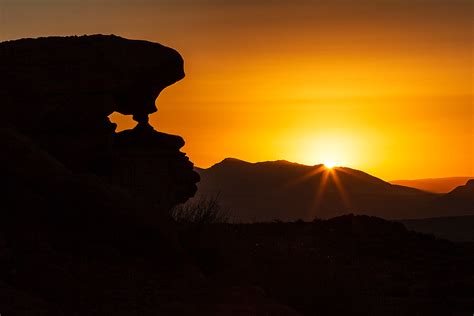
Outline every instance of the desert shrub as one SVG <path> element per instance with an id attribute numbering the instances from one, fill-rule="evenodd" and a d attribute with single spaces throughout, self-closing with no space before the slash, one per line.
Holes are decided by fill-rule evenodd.
<path id="1" fill-rule="evenodd" d="M 181 204 L 173 208 L 170 215 L 179 223 L 204 224 L 224 223 L 228 223 L 230 219 L 230 215 L 229 211 L 222 208 L 219 202 L 219 194 L 212 196 L 199 196 L 183 204 Z"/>

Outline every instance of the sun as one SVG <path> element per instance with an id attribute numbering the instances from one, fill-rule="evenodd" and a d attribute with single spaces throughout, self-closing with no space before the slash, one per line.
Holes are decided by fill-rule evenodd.
<path id="1" fill-rule="evenodd" d="M 308 132 L 308 135 L 300 136 L 295 143 L 298 147 L 295 151 L 300 156 L 294 160 L 304 164 L 313 165 L 318 165 L 323 164 L 326 169 L 334 169 L 335 167 L 348 166 L 354 167 L 358 165 L 361 153 L 368 152 L 365 146 L 361 140 L 363 138 L 355 132 L 344 132 L 337 131 L 329 133 L 320 133 L 315 135 Z"/>
<path id="2" fill-rule="evenodd" d="M 336 166 L 336 163 L 333 161 L 327 161 L 323 162 L 324 166 L 329 169 L 331 169 Z"/>

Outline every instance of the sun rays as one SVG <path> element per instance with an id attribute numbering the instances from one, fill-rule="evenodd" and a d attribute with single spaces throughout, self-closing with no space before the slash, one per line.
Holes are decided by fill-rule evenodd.
<path id="1" fill-rule="evenodd" d="M 306 166 L 310 169 L 298 177 L 284 184 L 284 186 L 290 187 L 302 183 L 306 183 L 309 185 L 314 185 L 314 195 L 311 205 L 308 209 L 308 216 L 304 219 L 311 220 L 326 210 L 324 201 L 326 199 L 338 199 L 340 202 L 341 209 L 353 209 L 354 205 L 347 187 L 346 188 L 344 179 L 345 175 L 350 175 L 354 177 L 360 178 L 360 175 L 349 168 L 332 165 L 329 161 L 322 164 L 316 165 L 312 167 Z"/>

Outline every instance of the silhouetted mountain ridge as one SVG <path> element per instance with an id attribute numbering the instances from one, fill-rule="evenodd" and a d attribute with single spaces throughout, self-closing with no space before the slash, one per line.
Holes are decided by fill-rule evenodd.
<path id="1" fill-rule="evenodd" d="M 202 168 L 199 170 L 212 170 L 238 168 L 251 168 L 258 172 L 260 170 L 270 170 L 274 168 L 289 168 L 300 169 L 301 171 L 310 172 L 314 170 L 318 170 L 324 168 L 329 169 L 324 166 L 324 164 L 308 165 L 292 162 L 285 160 L 266 161 L 253 163 L 235 158 L 226 158 L 207 169 Z M 398 185 L 393 185 L 367 173 L 360 170 L 350 168 L 341 166 L 331 168 L 331 170 L 338 172 L 339 171 L 351 173 L 355 177 L 365 182 L 377 185 L 384 185 L 388 187 L 402 187 L 414 192 L 419 190 Z"/>
<path id="2" fill-rule="evenodd" d="M 203 195 L 214 195 L 219 194 L 223 207 L 229 209 L 236 220 L 249 221 L 294 220 L 298 219 L 311 220 L 315 217 L 328 218 L 350 212 L 358 214 L 365 214 L 389 218 L 408 218 L 426 215 L 413 213 L 432 200 L 436 195 L 412 188 L 392 184 L 359 170 L 346 167 L 327 168 L 321 164 L 310 166 L 282 160 L 251 163 L 233 158 L 227 158 L 207 169 L 198 169 L 201 179 L 198 192 Z"/>
<path id="3" fill-rule="evenodd" d="M 445 196 L 456 196 L 473 197 L 474 195 L 474 179 L 470 179 L 472 180 L 468 180 L 466 184 L 458 187 L 454 189 Z"/>
<path id="4" fill-rule="evenodd" d="M 438 200 L 438 202 L 441 207 L 449 207 L 454 208 L 462 213 L 459 215 L 472 215 L 472 210 L 474 207 L 474 179 L 470 179 L 465 185 L 459 186 L 448 193 L 442 196 Z"/>
<path id="5" fill-rule="evenodd" d="M 389 181 L 390 183 L 419 189 L 424 191 L 436 193 L 447 193 L 451 191 L 455 188 L 466 183 L 470 179 L 473 177 L 445 177 L 443 178 L 426 178 L 422 179 L 402 180 L 397 180 Z"/>

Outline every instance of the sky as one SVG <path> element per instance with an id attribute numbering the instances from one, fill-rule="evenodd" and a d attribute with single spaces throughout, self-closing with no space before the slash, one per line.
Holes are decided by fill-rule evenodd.
<path id="1" fill-rule="evenodd" d="M 234 157 L 253 162 L 283 159 L 306 164 L 331 163 L 363 170 L 386 180 L 454 176 L 474 176 L 473 33 L 473 2 L 469 0 L 239 0 L 0 0 L 0 41 L 19 38 L 53 35 L 114 34 L 128 38 L 155 41 L 177 49 L 185 59 L 186 78 L 163 91 L 156 102 L 159 111 L 150 117 L 150 122 L 157 130 L 180 135 L 187 141 L 183 150 L 197 166 L 208 167 L 227 157 Z M 131 118 L 114 114 L 110 118 L 119 124 L 120 129 L 133 127 Z"/>

